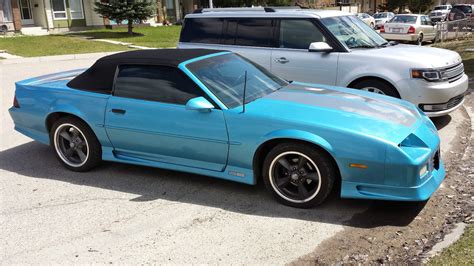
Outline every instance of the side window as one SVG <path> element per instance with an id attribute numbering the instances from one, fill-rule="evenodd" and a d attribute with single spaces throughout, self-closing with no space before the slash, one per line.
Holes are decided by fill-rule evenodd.
<path id="1" fill-rule="evenodd" d="M 208 43 L 213 44 L 219 44 L 221 39 L 223 24 L 223 19 L 219 18 L 189 18 L 191 19 L 186 19 L 181 33 L 180 42 Z"/>
<path id="2" fill-rule="evenodd" d="M 431 26 L 432 24 L 431 19 L 427 16 L 425 16 L 425 20 L 426 24 L 427 25 Z"/>
<path id="3" fill-rule="evenodd" d="M 320 31 L 310 20 L 283 19 L 280 24 L 279 47 L 281 48 L 304 49 L 308 49 L 311 42 L 324 42 L 326 41 L 323 34 Z"/>
<path id="4" fill-rule="evenodd" d="M 245 19 L 238 19 L 236 31 L 235 45 L 247 46 L 268 47 L 274 47 L 274 21 L 270 19 L 247 18 Z"/>
<path id="5" fill-rule="evenodd" d="M 168 103 L 185 105 L 189 99 L 205 95 L 200 88 L 183 73 L 178 68 L 164 66 L 142 65 L 125 65 L 119 67 L 119 72 L 115 81 L 114 96 Z"/>

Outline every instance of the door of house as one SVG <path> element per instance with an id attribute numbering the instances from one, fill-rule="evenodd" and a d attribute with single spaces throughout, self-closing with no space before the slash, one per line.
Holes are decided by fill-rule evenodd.
<path id="1" fill-rule="evenodd" d="M 19 4 L 21 16 L 21 21 L 22 25 L 29 25 L 34 24 L 30 2 L 30 0 L 19 0 Z"/>

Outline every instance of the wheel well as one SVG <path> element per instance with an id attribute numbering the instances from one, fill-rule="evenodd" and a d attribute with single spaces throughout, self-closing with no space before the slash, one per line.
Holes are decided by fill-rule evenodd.
<path id="1" fill-rule="evenodd" d="M 57 113 L 53 113 L 49 114 L 46 120 L 46 128 L 48 132 L 49 133 L 51 129 L 55 122 L 61 118 L 66 117 L 74 117 L 81 120 L 82 121 L 87 124 L 84 120 L 77 116 L 69 113 L 61 112 L 55 112 Z"/>
<path id="2" fill-rule="evenodd" d="M 258 147 L 254 155 L 253 162 L 253 169 L 254 175 L 256 182 L 261 181 L 262 177 L 262 173 L 263 165 L 266 156 L 270 151 L 272 149 L 279 144 L 287 142 L 299 143 L 314 147 L 316 149 L 326 154 L 333 164 L 337 172 L 337 176 L 338 178 L 337 183 L 340 179 L 340 173 L 339 168 L 333 156 L 326 150 L 320 146 L 311 142 L 301 140 L 285 138 L 280 138 L 278 139 L 273 139 L 265 142 Z"/>
<path id="3" fill-rule="evenodd" d="M 399 98 L 400 98 L 400 94 L 396 87 L 393 84 L 386 80 L 385 79 L 373 76 L 365 76 L 367 77 L 362 77 L 358 78 L 350 83 L 347 87 L 349 88 L 353 88 L 354 85 L 358 83 L 363 81 L 372 80 L 377 80 L 386 84 L 390 86 L 394 91 L 398 93 Z"/>

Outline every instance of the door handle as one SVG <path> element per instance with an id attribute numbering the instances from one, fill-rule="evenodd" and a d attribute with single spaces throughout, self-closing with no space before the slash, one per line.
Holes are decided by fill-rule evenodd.
<path id="1" fill-rule="evenodd" d="M 284 64 L 288 63 L 290 60 L 289 60 L 284 57 L 281 57 L 274 60 L 279 63 Z"/>
<path id="2" fill-rule="evenodd" d="M 121 114 L 125 114 L 126 112 L 126 110 L 120 109 L 112 109 L 111 111 L 112 113 Z"/>

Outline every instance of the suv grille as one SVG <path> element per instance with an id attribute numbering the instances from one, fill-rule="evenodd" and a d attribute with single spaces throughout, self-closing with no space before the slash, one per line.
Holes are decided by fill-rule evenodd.
<path id="1" fill-rule="evenodd" d="M 450 99 L 447 104 L 447 108 L 449 109 L 454 107 L 458 105 L 463 99 L 464 98 L 464 94 L 460 94 L 462 95 L 459 95 Z"/>
<path id="2" fill-rule="evenodd" d="M 441 71 L 442 78 L 449 81 L 451 83 L 456 81 L 460 79 L 464 73 L 464 67 L 462 63 L 459 63 L 459 64 L 446 68 L 442 70 Z"/>

